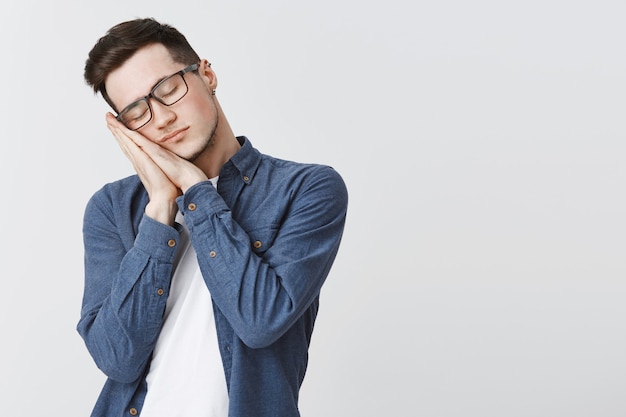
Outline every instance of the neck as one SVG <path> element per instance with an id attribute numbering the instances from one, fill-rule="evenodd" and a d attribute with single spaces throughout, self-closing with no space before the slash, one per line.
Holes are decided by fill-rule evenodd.
<path id="1" fill-rule="evenodd" d="M 215 99 L 218 112 L 218 122 L 210 144 L 205 151 L 194 160 L 194 164 L 200 168 L 207 176 L 208 178 L 212 178 L 218 176 L 222 167 L 232 156 L 238 152 L 241 147 L 228 122 L 217 100 Z"/>

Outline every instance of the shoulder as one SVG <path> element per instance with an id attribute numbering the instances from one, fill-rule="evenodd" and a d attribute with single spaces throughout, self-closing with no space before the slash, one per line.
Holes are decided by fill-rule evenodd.
<path id="1" fill-rule="evenodd" d="M 348 200 L 348 193 L 346 184 L 340 173 L 333 167 L 328 165 L 315 163 L 306 163 L 283 159 L 267 155 L 262 155 L 261 172 L 267 175 L 273 187 L 281 188 L 280 184 L 293 193 L 292 197 L 307 195 L 310 199 L 321 201 L 332 201 L 333 205 L 337 207 L 346 207 Z"/>
<path id="2" fill-rule="evenodd" d="M 133 175 L 105 184 L 99 189 L 95 191 L 90 199 L 92 201 L 101 201 L 106 200 L 119 202 L 124 201 L 145 190 L 137 175 Z"/>
<path id="3" fill-rule="evenodd" d="M 289 174 L 295 176 L 301 176 L 311 178 L 317 178 L 335 182 L 344 182 L 341 176 L 332 166 L 316 163 L 308 163 L 278 158 L 271 155 L 261 154 L 262 163 L 269 165 L 274 169 L 283 171 L 284 174 Z"/>
<path id="4" fill-rule="evenodd" d="M 300 162 L 281 158 L 261 152 L 253 146 L 247 137 L 243 136 L 239 138 L 243 146 L 235 164 L 239 166 L 241 171 L 255 172 L 254 176 L 257 183 L 274 188 L 287 187 L 292 190 L 292 188 L 325 186 L 344 194 L 346 193 L 346 185 L 341 176 L 333 167 L 324 164 Z"/>
<path id="5" fill-rule="evenodd" d="M 105 184 L 91 195 L 85 210 L 87 215 L 91 213 L 100 212 L 109 216 L 117 217 L 123 213 L 132 213 L 141 212 L 143 207 L 148 201 L 148 196 L 137 174 Z"/>

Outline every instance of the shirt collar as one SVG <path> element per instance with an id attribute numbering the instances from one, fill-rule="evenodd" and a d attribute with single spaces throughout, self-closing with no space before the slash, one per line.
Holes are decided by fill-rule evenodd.
<path id="1" fill-rule="evenodd" d="M 247 184 L 251 183 L 261 161 L 261 155 L 259 151 L 253 147 L 249 139 L 244 136 L 238 136 L 237 139 L 241 146 L 238 152 L 230 158 L 230 160 L 225 163 L 220 172 L 220 178 L 228 176 L 228 177 L 235 176 L 245 183 Z"/>

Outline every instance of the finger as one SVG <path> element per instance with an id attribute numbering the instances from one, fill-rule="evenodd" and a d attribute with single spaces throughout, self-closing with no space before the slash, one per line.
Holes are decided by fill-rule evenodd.
<path id="1" fill-rule="evenodd" d="M 182 158 L 171 151 L 148 139 L 139 133 L 128 129 L 109 112 L 106 118 L 108 127 L 120 143 L 135 167 L 136 171 L 149 169 L 144 164 L 150 165 L 155 164 L 159 171 L 166 176 L 176 187 L 186 189 L 189 185 L 206 179 L 206 175 L 197 167 L 190 162 Z M 144 160 L 149 158 L 149 162 Z"/>
<path id="2" fill-rule="evenodd" d="M 143 159 L 147 156 L 143 150 L 141 144 L 139 143 L 142 139 L 146 140 L 142 136 L 128 129 L 115 118 L 111 113 L 107 113 L 106 118 L 107 126 L 113 135 L 125 155 L 134 162 L 138 159 Z"/>
<path id="3" fill-rule="evenodd" d="M 160 169 L 149 156 L 128 134 L 133 132 L 128 130 L 121 124 L 109 113 L 106 115 L 107 126 L 113 135 L 124 154 L 129 159 L 137 173 L 144 179 L 152 173 L 159 175 L 163 175 Z"/>

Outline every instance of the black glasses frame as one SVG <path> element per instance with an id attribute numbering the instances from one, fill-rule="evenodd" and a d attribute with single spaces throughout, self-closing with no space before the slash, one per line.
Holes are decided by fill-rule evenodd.
<path id="1" fill-rule="evenodd" d="M 153 98 L 165 106 L 170 106 L 178 102 L 185 97 L 189 89 L 189 88 L 183 74 L 197 70 L 199 68 L 199 64 L 193 64 L 165 78 L 156 84 L 150 92 L 149 94 L 133 102 L 127 106 L 117 115 L 116 119 L 122 123 L 131 130 L 135 131 L 145 126 L 152 120 L 153 114 L 149 99 Z M 155 92 L 159 87 L 172 78 L 180 75 L 185 85 L 186 90 L 184 94 L 174 102 L 167 104 L 160 98 L 154 95 Z M 150 112 L 150 116 L 146 122 L 135 128 L 130 128 L 122 119 L 122 117 L 126 111 L 136 106 L 140 102 L 145 101 Z"/>

